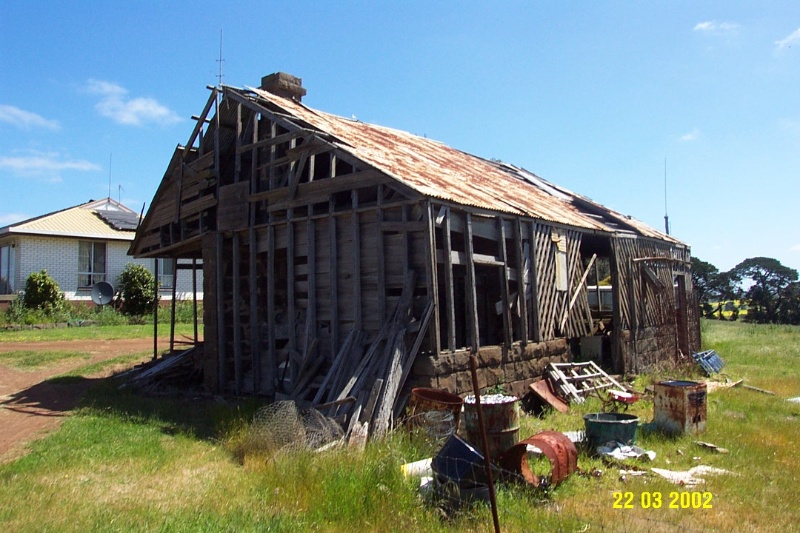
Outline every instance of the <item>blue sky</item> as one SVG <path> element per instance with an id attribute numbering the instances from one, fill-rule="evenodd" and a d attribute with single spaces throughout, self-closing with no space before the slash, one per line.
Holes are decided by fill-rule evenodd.
<path id="1" fill-rule="evenodd" d="M 150 202 L 176 145 L 185 143 L 208 96 L 206 86 L 216 84 L 222 30 L 223 84 L 257 86 L 262 75 L 281 70 L 301 77 L 308 93 L 303 102 L 316 109 L 425 135 L 480 156 L 505 160 L 662 230 L 666 196 L 672 234 L 692 245 L 693 254 L 725 270 L 748 257 L 767 256 L 800 270 L 800 2 L 771 2 L 452 2 L 306 1 L 284 2 L 64 2 L 7 0 L 0 14 L 0 226 L 110 195 L 137 211 Z"/>

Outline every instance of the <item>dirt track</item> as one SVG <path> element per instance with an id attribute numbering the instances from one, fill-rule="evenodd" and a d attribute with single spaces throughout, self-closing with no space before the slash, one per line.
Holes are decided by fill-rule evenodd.
<path id="1" fill-rule="evenodd" d="M 135 339 L 105 340 L 84 340 L 53 342 L 15 343 L 0 343 L 0 352 L 41 350 L 46 351 L 69 351 L 90 353 L 91 359 L 75 358 L 35 371 L 21 371 L 0 364 L 0 452 L 0 462 L 8 461 L 25 453 L 25 445 L 30 441 L 45 435 L 56 428 L 78 403 L 94 379 L 105 377 L 116 369 L 108 368 L 103 373 L 75 383 L 49 383 L 44 380 L 85 365 L 110 359 L 119 356 L 153 350 L 153 338 Z M 169 339 L 159 339 L 159 347 L 165 346 Z M 150 355 L 144 355 L 143 361 L 149 359 Z"/>

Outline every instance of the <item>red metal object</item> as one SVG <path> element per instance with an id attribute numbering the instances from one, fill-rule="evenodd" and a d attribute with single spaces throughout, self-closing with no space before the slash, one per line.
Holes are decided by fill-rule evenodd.
<path id="1" fill-rule="evenodd" d="M 554 431 L 543 431 L 518 443 L 506 451 L 499 459 L 499 463 L 502 468 L 516 474 L 521 475 L 526 482 L 536 487 L 540 485 L 541 481 L 539 477 L 530 470 L 527 457 L 527 446 L 532 445 L 539 449 L 548 459 L 553 467 L 549 477 L 550 484 L 555 485 L 563 481 L 577 470 L 577 458 L 578 454 L 576 446 L 565 434 Z"/>
<path id="2" fill-rule="evenodd" d="M 552 390 L 547 379 L 543 379 L 529 385 L 530 390 L 540 399 L 561 413 L 567 413 L 569 410 L 569 405 L 556 395 Z"/>

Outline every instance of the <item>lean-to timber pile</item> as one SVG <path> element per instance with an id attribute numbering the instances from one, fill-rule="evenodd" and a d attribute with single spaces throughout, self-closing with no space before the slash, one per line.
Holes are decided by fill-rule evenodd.
<path id="1" fill-rule="evenodd" d="M 478 355 L 481 387 L 502 383 L 509 392 L 521 394 L 549 363 L 566 361 L 581 353 L 616 373 L 635 372 L 700 348 L 699 321 L 693 302 L 689 247 L 676 239 L 545 180 L 521 168 L 467 154 L 430 139 L 321 112 L 300 103 L 306 92 L 298 78 L 279 72 L 263 78 L 261 88 L 214 87 L 186 145 L 176 149 L 131 249 L 136 256 L 190 259 L 204 269 L 204 348 L 201 362 L 206 387 L 214 392 L 284 398 L 319 403 L 356 398 L 346 408 L 374 413 L 399 413 L 412 386 L 441 388 L 461 395 L 471 391 L 468 354 Z"/>

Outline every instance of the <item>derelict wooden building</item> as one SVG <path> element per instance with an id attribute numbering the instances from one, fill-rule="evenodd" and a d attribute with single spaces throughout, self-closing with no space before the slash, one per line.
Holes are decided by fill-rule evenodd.
<path id="1" fill-rule="evenodd" d="M 274 396 L 282 394 L 317 402 L 369 390 L 375 378 L 397 377 L 395 387 L 431 386 L 459 393 L 469 392 L 468 353 L 478 354 L 482 387 L 502 383 L 516 393 L 540 375 L 546 363 L 569 360 L 596 340 L 594 354 L 614 372 L 636 372 L 699 347 L 699 324 L 692 297 L 689 247 L 676 239 L 516 167 L 467 154 L 430 139 L 321 112 L 300 103 L 305 91 L 298 78 L 281 73 L 263 77 L 261 88 L 213 87 L 186 146 L 178 146 L 131 248 L 137 257 L 173 257 L 203 261 L 205 353 L 201 362 L 207 387 L 218 392 Z"/>

